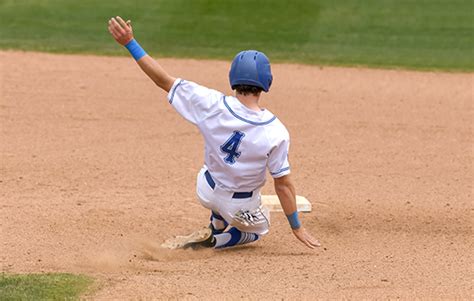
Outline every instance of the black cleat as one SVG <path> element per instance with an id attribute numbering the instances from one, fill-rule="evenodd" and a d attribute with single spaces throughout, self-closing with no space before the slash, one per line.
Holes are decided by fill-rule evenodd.
<path id="1" fill-rule="evenodd" d="M 185 249 L 191 248 L 194 250 L 202 248 L 211 248 L 215 246 L 215 239 L 210 228 L 204 228 L 200 230 L 193 233 L 186 238 L 188 238 L 186 242 L 184 243 L 182 248 Z"/>
<path id="2" fill-rule="evenodd" d="M 185 236 L 177 236 L 164 242 L 160 247 L 171 249 L 185 249 L 190 248 L 194 249 L 205 248 L 210 248 L 215 246 L 215 239 L 210 228 L 204 228 L 189 235 Z"/>

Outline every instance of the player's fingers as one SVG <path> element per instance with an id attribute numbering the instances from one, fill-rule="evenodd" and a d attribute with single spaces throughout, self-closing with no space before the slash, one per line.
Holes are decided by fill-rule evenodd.
<path id="1" fill-rule="evenodd" d="M 132 28 L 131 20 L 129 20 L 126 22 L 128 26 L 130 29 L 130 30 L 134 30 Z"/>
<path id="2" fill-rule="evenodd" d="M 299 233 L 299 235 L 297 235 L 297 238 L 304 244 L 308 247 L 310 248 L 314 248 L 310 243 L 307 238 L 305 234 L 303 233 Z"/>
<path id="3" fill-rule="evenodd" d="M 114 34 L 114 32 L 111 25 L 111 23 L 109 20 L 108 26 L 108 30 L 113 36 Z"/>
<path id="4" fill-rule="evenodd" d="M 319 247 L 320 246 L 320 242 L 309 234 L 306 234 L 306 238 L 309 243 L 313 246 L 315 247 Z"/>
<path id="5" fill-rule="evenodd" d="M 119 38 L 121 36 L 119 32 L 111 25 L 109 25 L 109 31 L 114 37 L 115 38 Z"/>
<path id="6" fill-rule="evenodd" d="M 304 242 L 306 246 L 312 249 L 313 249 L 316 247 L 312 245 L 309 241 L 305 239 Z"/>
<path id="7" fill-rule="evenodd" d="M 122 28 L 122 27 L 119 23 L 114 17 L 112 20 L 113 26 L 116 32 L 120 33 L 122 35 L 126 34 L 126 30 Z"/>
<path id="8" fill-rule="evenodd" d="M 112 36 L 116 39 L 120 38 L 119 37 L 117 33 L 112 29 L 113 28 L 109 26 L 108 29 Z"/>
<path id="9" fill-rule="evenodd" d="M 115 30 L 115 26 L 112 19 L 109 19 L 108 23 L 109 31 L 114 32 L 112 33 L 117 33 L 116 28 Z"/>
<path id="10" fill-rule="evenodd" d="M 307 232 L 306 234 L 306 240 L 312 245 L 316 247 L 319 246 L 319 242 L 309 234 Z"/>
<path id="11" fill-rule="evenodd" d="M 122 29 L 127 30 L 128 30 L 129 27 L 128 26 L 124 20 L 119 16 L 117 16 L 116 19 L 117 19 L 119 24 L 121 25 Z"/>
<path id="12" fill-rule="evenodd" d="M 115 31 L 116 31 L 123 35 L 123 34 L 127 33 L 125 31 L 117 21 L 115 18 L 110 19 L 112 20 L 112 25 Z"/>
<path id="13" fill-rule="evenodd" d="M 321 245 L 319 241 L 317 240 L 314 240 L 310 241 L 310 244 L 315 247 L 320 247 Z"/>
<path id="14" fill-rule="evenodd" d="M 111 28 L 116 35 L 118 37 L 122 37 L 126 34 L 124 30 L 120 28 L 120 26 L 119 25 L 115 25 L 113 21 L 112 20 L 111 27 Z"/>

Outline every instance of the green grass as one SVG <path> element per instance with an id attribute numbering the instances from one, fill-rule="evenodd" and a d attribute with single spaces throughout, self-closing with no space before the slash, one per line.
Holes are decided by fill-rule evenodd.
<path id="1" fill-rule="evenodd" d="M 119 15 L 133 20 L 136 37 L 148 52 L 162 56 L 231 59 L 239 50 L 253 48 L 266 52 L 273 61 L 297 62 L 315 64 L 344 65 L 363 65 L 379 67 L 402 67 L 418 69 L 474 70 L 474 0 L 280 0 L 133 0 L 80 0 L 0 0 L 0 48 L 73 53 L 90 53 L 124 55 L 125 51 L 113 42 L 106 29 L 106 22 L 110 16 Z"/>
<path id="2" fill-rule="evenodd" d="M 0 300 L 78 300 L 81 294 L 85 292 L 88 287 L 92 284 L 93 280 L 85 276 L 68 274 L 33 274 L 11 275 L 2 273 L 0 276 Z"/>

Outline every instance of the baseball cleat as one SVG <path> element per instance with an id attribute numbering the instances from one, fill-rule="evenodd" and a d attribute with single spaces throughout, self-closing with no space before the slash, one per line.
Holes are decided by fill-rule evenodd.
<path id="1" fill-rule="evenodd" d="M 176 249 L 184 249 L 193 248 L 191 249 L 208 248 L 215 246 L 215 239 L 210 228 L 203 228 L 203 229 L 196 231 L 189 235 L 185 236 L 177 236 L 174 238 L 167 241 L 161 245 L 163 248 Z"/>
<path id="2" fill-rule="evenodd" d="M 190 235 L 188 240 L 183 247 L 185 249 L 190 248 L 195 249 L 206 248 L 210 248 L 214 246 L 215 244 L 215 239 L 210 228 L 205 228 L 198 231 L 197 231 Z"/>

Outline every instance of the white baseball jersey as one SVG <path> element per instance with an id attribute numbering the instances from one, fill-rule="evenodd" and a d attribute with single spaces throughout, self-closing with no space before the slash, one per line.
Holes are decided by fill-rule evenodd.
<path id="1" fill-rule="evenodd" d="M 289 174 L 290 170 L 288 159 L 289 143 L 289 133 L 283 124 L 268 110 L 254 111 L 245 106 L 236 98 L 232 96 L 226 96 L 222 93 L 202 86 L 195 83 L 177 78 L 168 94 L 168 100 L 180 115 L 198 127 L 205 140 L 205 164 L 217 185 L 223 189 L 236 192 L 245 192 L 252 191 L 263 186 L 265 182 L 267 167 L 272 177 L 277 178 Z"/>

